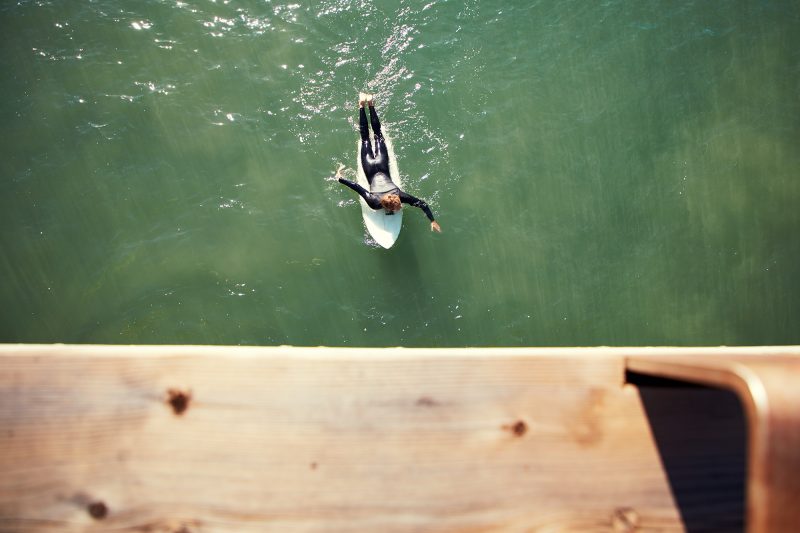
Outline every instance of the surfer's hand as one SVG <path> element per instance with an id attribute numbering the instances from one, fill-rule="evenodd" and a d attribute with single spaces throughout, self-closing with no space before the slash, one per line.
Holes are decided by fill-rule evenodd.
<path id="1" fill-rule="evenodd" d="M 344 164 L 339 164 L 334 177 L 339 178 L 343 177 L 342 171 L 346 168 Z"/>
<path id="2" fill-rule="evenodd" d="M 436 221 L 432 221 L 431 224 L 431 231 L 434 231 L 438 233 L 441 233 L 441 229 L 439 225 Z"/>

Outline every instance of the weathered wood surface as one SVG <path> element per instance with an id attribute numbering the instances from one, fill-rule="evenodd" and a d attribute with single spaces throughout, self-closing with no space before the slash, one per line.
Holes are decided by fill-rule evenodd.
<path id="1" fill-rule="evenodd" d="M 757 355 L 691 357 L 693 356 L 632 357 L 627 360 L 627 368 L 631 371 L 729 389 L 738 395 L 747 413 L 749 450 L 748 457 L 747 507 L 748 529 L 751 533 L 800 531 L 800 432 L 800 358 L 777 354 Z"/>
<path id="2" fill-rule="evenodd" d="M 376 350 L 269 348 L 24 346 L 0 346 L 0 531 L 291 532 L 295 531 L 434 532 L 545 531 L 681 531 L 685 528 L 638 388 L 624 383 L 626 356 L 660 354 L 659 350 L 580 349 Z M 687 440 L 709 444 L 710 454 L 724 453 L 726 432 L 710 431 L 730 402 L 702 389 L 686 389 L 680 397 L 695 406 L 695 424 Z M 737 506 L 722 494 L 705 522 L 720 529 L 736 528 L 736 518 L 728 515 Z M 670 418 L 671 410 L 655 410 Z"/>

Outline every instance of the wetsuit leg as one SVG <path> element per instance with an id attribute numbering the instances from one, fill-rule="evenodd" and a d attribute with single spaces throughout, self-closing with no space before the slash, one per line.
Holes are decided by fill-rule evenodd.
<path id="1" fill-rule="evenodd" d="M 372 179 L 375 173 L 371 162 L 375 159 L 371 143 L 370 144 L 368 123 L 365 109 L 362 106 L 359 110 L 359 124 L 361 139 L 361 146 L 360 153 L 361 163 L 369 184 L 371 185 Z"/>
<path id="2" fill-rule="evenodd" d="M 381 164 L 381 171 L 388 174 L 388 153 L 386 150 L 380 122 L 377 112 L 373 106 L 369 106 L 370 120 L 375 139 L 375 147 L 374 156 L 375 162 Z"/>
<path id="3" fill-rule="evenodd" d="M 360 134 L 362 142 L 369 142 L 369 134 L 368 123 L 365 109 L 363 107 L 359 107 L 359 124 Z"/>
<path id="4" fill-rule="evenodd" d="M 373 106 L 369 106 L 370 120 L 373 132 L 376 138 L 383 141 L 383 137 L 381 129 L 381 125 L 378 117 L 377 112 Z"/>

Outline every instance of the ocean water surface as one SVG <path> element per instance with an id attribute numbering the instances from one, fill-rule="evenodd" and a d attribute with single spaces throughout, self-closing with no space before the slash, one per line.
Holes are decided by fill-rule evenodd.
<path id="1" fill-rule="evenodd" d="M 285 2 L 264 0 L 20 1 L 0 5 L 2 155 L 0 162 L 0 338 L 1 342 L 148 343 L 369 346 L 484 346 L 800 344 L 800 3 L 793 0 L 501 1 L 466 0 Z M 393 140 L 406 191 L 429 202 L 444 233 L 432 234 L 422 212 L 408 208 L 399 242 L 388 252 L 374 245 L 365 233 L 355 194 L 329 178 L 340 161 L 354 177 L 358 91 L 374 91 L 382 119 Z"/>

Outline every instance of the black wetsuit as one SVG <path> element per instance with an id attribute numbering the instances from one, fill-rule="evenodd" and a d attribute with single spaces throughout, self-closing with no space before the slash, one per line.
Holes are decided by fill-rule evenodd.
<path id="1" fill-rule="evenodd" d="M 389 166 L 389 159 L 377 114 L 373 106 L 369 106 L 370 119 L 375 139 L 375 147 L 374 152 L 370 142 L 368 124 L 365 110 L 362 106 L 359 111 L 359 115 L 361 142 L 360 156 L 362 166 L 370 187 L 370 191 L 366 191 L 361 185 L 343 178 L 338 178 L 339 182 L 356 191 L 373 210 L 383 209 L 380 199 L 384 196 L 390 194 L 395 194 L 399 196 L 401 202 L 422 209 L 430 221 L 434 221 L 433 215 L 429 207 L 424 201 L 404 192 L 391 180 Z"/>

